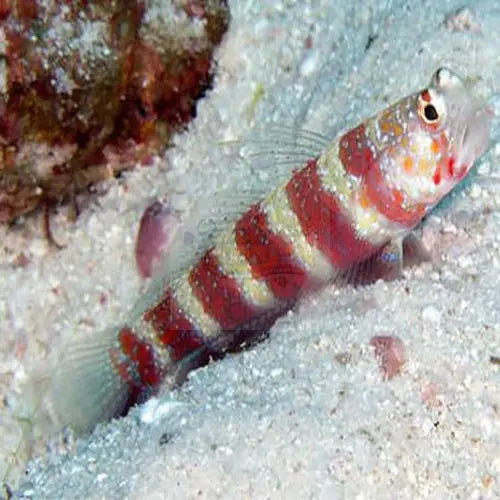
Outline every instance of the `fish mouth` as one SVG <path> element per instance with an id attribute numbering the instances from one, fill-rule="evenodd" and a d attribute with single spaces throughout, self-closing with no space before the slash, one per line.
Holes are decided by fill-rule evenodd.
<path id="1" fill-rule="evenodd" d="M 470 84 L 461 78 L 452 71 L 446 68 L 439 68 L 434 75 L 430 86 L 444 99 L 446 116 L 444 126 L 452 151 L 450 151 L 455 159 L 458 171 L 468 170 L 476 160 L 486 152 L 490 133 L 490 121 L 492 114 L 491 110 L 483 99 L 474 94 Z"/>
<path id="2" fill-rule="evenodd" d="M 487 149 L 490 130 L 490 113 L 488 109 L 485 105 L 475 100 L 468 104 L 467 109 L 461 109 L 461 119 L 458 119 L 452 132 L 452 136 L 455 140 L 456 163 L 459 168 L 458 171 L 462 171 L 459 177 L 463 177 L 463 172 L 462 167 L 469 170 L 473 163 L 485 153 Z"/>

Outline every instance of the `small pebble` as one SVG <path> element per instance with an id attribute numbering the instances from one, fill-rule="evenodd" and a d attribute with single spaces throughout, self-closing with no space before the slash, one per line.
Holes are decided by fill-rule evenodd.
<path id="1" fill-rule="evenodd" d="M 478 166 L 477 170 L 479 175 L 485 176 L 489 175 L 491 171 L 491 166 L 489 161 L 482 161 L 480 165 Z"/>
<path id="2" fill-rule="evenodd" d="M 305 77 L 309 77 L 316 72 L 320 62 L 319 51 L 313 51 L 308 53 L 301 63 L 299 67 L 300 74 Z"/>
<path id="3" fill-rule="evenodd" d="M 474 262 L 472 257 L 469 253 L 465 255 L 460 255 L 457 260 L 458 265 L 463 269 L 470 267 Z"/>
<path id="4" fill-rule="evenodd" d="M 182 403 L 167 400 L 162 402 L 159 398 L 153 397 L 146 402 L 141 408 L 140 415 L 140 419 L 143 423 L 147 424 L 151 424 L 159 420 L 173 411 L 182 405 Z"/>
<path id="5" fill-rule="evenodd" d="M 437 407 L 442 405 L 440 397 L 440 390 L 439 385 L 433 382 L 429 382 L 422 388 L 421 395 L 422 402 L 428 407 Z"/>
<path id="6" fill-rule="evenodd" d="M 379 359 L 380 369 L 385 379 L 389 380 L 391 379 L 400 372 L 401 368 L 406 361 L 406 350 L 404 344 L 398 337 L 392 336 L 375 336 L 370 339 L 370 345 L 375 347 L 375 356 Z"/>
<path id="7" fill-rule="evenodd" d="M 175 233 L 179 226 L 179 219 L 173 210 L 167 205 L 163 204 L 159 201 L 155 201 L 145 209 L 140 222 L 136 243 L 135 255 L 137 267 L 140 274 L 143 279 L 152 277 L 157 270 L 172 240 Z"/>
<path id="8" fill-rule="evenodd" d="M 470 191 L 470 197 L 473 199 L 478 199 L 480 196 L 482 192 L 482 190 L 480 186 L 478 184 L 474 183 Z"/>
<path id="9" fill-rule="evenodd" d="M 442 313 L 440 312 L 438 308 L 433 305 L 430 305 L 425 307 L 422 311 L 422 318 L 425 322 L 438 324 L 441 320 Z"/>

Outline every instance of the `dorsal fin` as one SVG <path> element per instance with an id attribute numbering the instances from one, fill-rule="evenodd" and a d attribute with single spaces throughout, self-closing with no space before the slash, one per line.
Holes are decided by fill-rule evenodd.
<path id="1" fill-rule="evenodd" d="M 198 199 L 192 205 L 188 213 L 180 214 L 180 223 L 157 274 L 149 285 L 147 296 L 149 301 L 160 297 L 165 287 L 165 282 L 176 279 L 212 245 L 219 232 L 236 220 L 249 206 L 263 198 L 275 187 L 286 180 L 294 168 L 302 168 L 309 159 L 316 157 L 327 147 L 329 140 L 318 133 L 286 126 L 277 126 L 266 129 L 255 129 L 246 139 L 216 144 L 214 147 L 227 147 L 229 157 L 251 176 L 257 176 L 259 181 L 236 185 L 229 185 L 206 198 Z M 141 299 L 134 309 L 135 314 L 145 307 L 145 303 Z"/>

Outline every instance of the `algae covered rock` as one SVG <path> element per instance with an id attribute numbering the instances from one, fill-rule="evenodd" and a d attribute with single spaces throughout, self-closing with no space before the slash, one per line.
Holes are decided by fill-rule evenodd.
<path id="1" fill-rule="evenodd" d="M 147 161 L 151 154 L 166 146 L 170 133 L 186 122 L 195 113 L 195 101 L 209 85 L 213 69 L 212 55 L 228 24 L 229 17 L 226 0 L 101 0 L 68 2 L 61 0 L 8 0 L 0 3 L 0 221 L 9 221 L 33 209 L 42 201 L 60 201 L 94 182 L 111 176 L 138 163 Z"/>

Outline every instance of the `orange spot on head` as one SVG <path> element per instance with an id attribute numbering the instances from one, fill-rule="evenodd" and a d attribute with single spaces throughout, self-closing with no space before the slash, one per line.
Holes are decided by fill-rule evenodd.
<path id="1" fill-rule="evenodd" d="M 411 173 L 414 165 L 413 160 L 410 156 L 405 156 L 404 158 L 403 165 L 404 169 L 407 173 Z"/>
<path id="2" fill-rule="evenodd" d="M 431 150 L 434 155 L 436 155 L 439 153 L 440 149 L 440 145 L 438 141 L 437 140 L 433 140 L 431 144 Z"/>
<path id="3" fill-rule="evenodd" d="M 364 209 L 368 208 L 370 205 L 370 201 L 366 193 L 366 190 L 362 190 L 359 196 L 359 202 L 360 206 Z"/>

